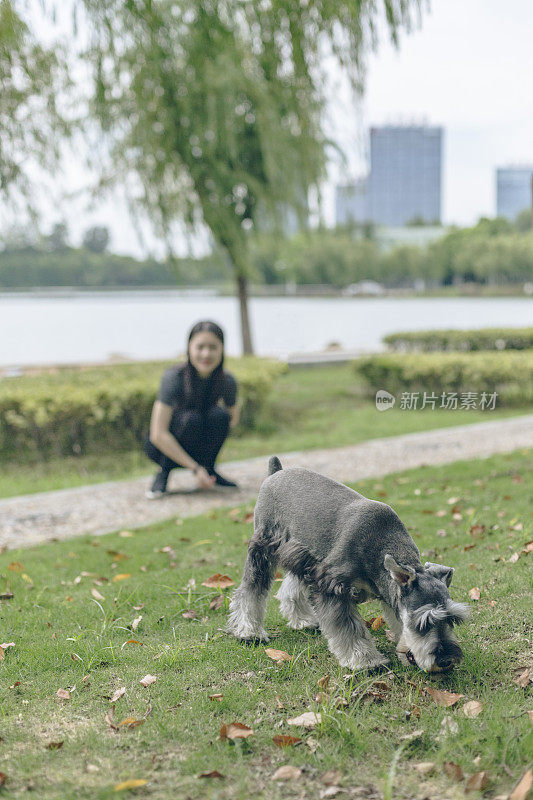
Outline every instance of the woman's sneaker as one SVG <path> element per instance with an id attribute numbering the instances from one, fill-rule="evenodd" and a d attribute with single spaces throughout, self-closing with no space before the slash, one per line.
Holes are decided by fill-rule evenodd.
<path id="1" fill-rule="evenodd" d="M 169 473 L 165 472 L 162 469 L 155 477 L 151 489 L 146 491 L 145 495 L 147 499 L 156 499 L 162 497 L 166 493 L 167 489 L 167 485 Z"/>

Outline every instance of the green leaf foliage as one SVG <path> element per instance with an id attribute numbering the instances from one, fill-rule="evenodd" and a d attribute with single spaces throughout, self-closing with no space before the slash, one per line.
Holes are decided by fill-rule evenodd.
<path id="1" fill-rule="evenodd" d="M 473 330 L 432 330 L 396 333 L 383 337 L 383 342 L 395 351 L 414 351 L 418 352 L 449 351 L 522 350 L 533 348 L 533 328 L 489 328 Z"/>

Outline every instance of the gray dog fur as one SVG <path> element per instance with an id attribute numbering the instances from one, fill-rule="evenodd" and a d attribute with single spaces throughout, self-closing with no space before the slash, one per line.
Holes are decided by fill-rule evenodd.
<path id="1" fill-rule="evenodd" d="M 269 475 L 261 486 L 254 513 L 254 532 L 250 541 L 242 582 L 231 600 L 228 630 L 240 639 L 269 641 L 264 626 L 267 598 L 277 565 L 287 572 L 277 595 L 282 613 L 293 629 L 320 628 L 339 663 L 351 669 L 367 669 L 384 665 L 389 661 L 377 648 L 357 609 L 357 604 L 371 598 L 380 598 L 383 616 L 395 635 L 399 659 L 406 665 L 412 658 L 422 670 L 434 672 L 449 669 L 462 659 L 462 653 L 451 627 L 468 616 L 468 606 L 451 600 L 448 589 L 454 569 L 438 564 L 421 564 L 418 548 L 396 513 L 387 504 L 369 499 L 347 487 L 318 473 L 302 468 L 282 469 L 279 459 L 273 456 L 269 462 Z"/>

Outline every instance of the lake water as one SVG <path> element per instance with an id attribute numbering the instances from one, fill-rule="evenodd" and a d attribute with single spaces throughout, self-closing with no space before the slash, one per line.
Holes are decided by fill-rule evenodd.
<path id="1" fill-rule="evenodd" d="M 119 355 L 134 359 L 172 358 L 183 351 L 187 331 L 201 318 L 216 320 L 226 330 L 226 351 L 234 356 L 241 352 L 238 305 L 234 298 L 226 297 L 189 295 L 176 291 L 162 292 L 116 292 L 73 293 L 55 296 L 0 294 L 0 366 L 56 363 L 103 362 L 111 356 Z M 334 341 L 350 351 L 379 349 L 383 335 L 394 331 L 434 328 L 478 328 L 490 326 L 533 326 L 533 298 L 254 298 L 249 302 L 256 354 L 279 356 L 320 351 Z"/>

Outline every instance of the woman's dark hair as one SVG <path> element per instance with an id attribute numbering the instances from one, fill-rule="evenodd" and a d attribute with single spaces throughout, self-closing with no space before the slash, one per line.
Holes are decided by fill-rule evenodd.
<path id="1" fill-rule="evenodd" d="M 190 330 L 187 341 L 187 360 L 184 372 L 184 389 L 186 405 L 191 408 L 197 406 L 200 393 L 200 377 L 190 359 L 190 342 L 195 335 L 202 332 L 209 332 L 213 334 L 219 339 L 223 346 L 221 361 L 209 376 L 209 382 L 203 399 L 202 410 L 205 410 L 216 403 L 221 396 L 224 378 L 224 333 L 220 326 L 209 320 L 203 320 L 195 324 Z"/>

